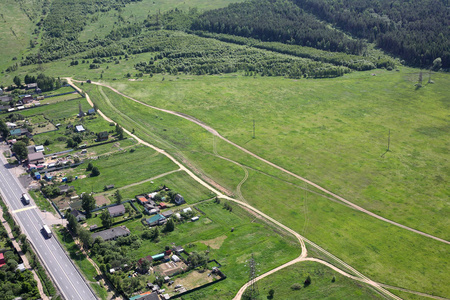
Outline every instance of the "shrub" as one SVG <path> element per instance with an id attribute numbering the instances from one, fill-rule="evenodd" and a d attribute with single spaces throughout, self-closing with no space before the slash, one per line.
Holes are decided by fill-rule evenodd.
<path id="1" fill-rule="evenodd" d="M 294 283 L 291 287 L 292 290 L 300 290 L 302 288 L 300 284 L 296 283 Z"/>

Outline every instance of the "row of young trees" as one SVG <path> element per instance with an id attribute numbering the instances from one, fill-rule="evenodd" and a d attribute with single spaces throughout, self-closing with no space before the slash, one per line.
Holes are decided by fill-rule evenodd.
<path id="1" fill-rule="evenodd" d="M 253 48 L 227 44 L 211 39 L 207 39 L 186 34 L 164 31 L 160 31 L 151 34 L 141 41 L 142 45 L 151 45 L 164 50 L 147 62 L 141 62 L 135 65 L 136 69 L 144 73 L 169 73 L 175 75 L 180 72 L 188 74 L 200 75 L 209 74 L 230 73 L 240 71 L 244 71 L 265 76 L 287 76 L 292 78 L 309 77 L 333 77 L 340 76 L 351 71 L 346 67 L 336 66 L 316 61 L 269 52 Z"/>

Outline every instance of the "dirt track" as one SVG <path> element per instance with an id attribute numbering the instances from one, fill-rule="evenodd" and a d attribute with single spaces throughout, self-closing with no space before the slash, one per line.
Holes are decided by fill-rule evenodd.
<path id="1" fill-rule="evenodd" d="M 295 231 L 246 203 L 227 196 L 217 190 L 198 177 L 168 153 L 140 139 L 129 131 L 124 128 L 125 132 L 134 138 L 140 143 L 147 146 L 164 155 L 178 165 L 180 169 L 184 171 L 199 183 L 215 193 L 218 197 L 232 201 L 256 213 L 262 217 L 295 236 L 298 240 L 301 246 L 301 253 L 299 257 L 257 277 L 256 280 L 259 280 L 293 264 L 303 261 L 314 261 L 327 266 L 347 277 L 362 282 L 369 284 L 381 293 L 393 299 L 401 299 L 387 290 L 380 284 L 371 280 L 344 262 L 314 243 L 308 240 Z M 450 242 L 444 240 L 411 228 L 384 218 L 368 211 L 310 181 L 276 165 L 267 160 L 260 157 L 255 154 L 221 136 L 217 131 L 198 120 L 192 117 L 179 113 L 155 107 L 149 105 L 125 95 L 111 87 L 100 83 L 91 82 L 94 84 L 104 86 L 121 95 L 142 105 L 161 111 L 184 118 L 201 126 L 211 133 L 248 154 L 284 172 L 309 184 L 349 205 L 355 209 L 392 224 L 434 239 L 450 244 Z M 307 257 L 307 251 L 305 241 L 318 250 L 325 254 L 338 264 L 345 267 L 359 276 L 354 276 L 323 260 Z M 243 293 L 249 284 L 247 282 L 239 291 L 233 299 L 240 300 Z M 108 122 L 114 122 L 99 110 L 96 111 Z M 86 99 L 92 107 L 94 105 L 86 93 Z M 81 90 L 73 84 L 70 78 L 67 79 L 69 83 L 81 92 Z"/>

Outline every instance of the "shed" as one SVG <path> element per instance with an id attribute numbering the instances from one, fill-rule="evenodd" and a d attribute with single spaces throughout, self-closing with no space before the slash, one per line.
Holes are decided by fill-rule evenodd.
<path id="1" fill-rule="evenodd" d="M 173 254 L 171 258 L 174 262 L 178 262 L 182 260 L 178 257 L 178 256 L 174 254 L 174 256 Z"/>
<path id="2" fill-rule="evenodd" d="M 35 172 L 34 175 L 34 176 L 36 180 L 40 180 L 41 178 L 41 174 L 39 172 Z"/>
<path id="3" fill-rule="evenodd" d="M 76 131 L 79 132 L 84 132 L 85 130 L 83 126 L 84 125 L 76 125 L 75 128 L 76 126 Z"/>
<path id="4" fill-rule="evenodd" d="M 161 213 L 165 218 L 168 218 L 173 215 L 173 211 L 171 210 L 166 211 Z"/>
<path id="5" fill-rule="evenodd" d="M 28 83 L 30 84 L 26 84 L 26 90 L 32 89 L 36 89 L 38 87 L 37 83 Z"/>
<path id="6" fill-rule="evenodd" d="M 162 209 L 163 209 L 167 207 L 167 204 L 165 202 L 161 202 L 157 205 Z"/>
<path id="7" fill-rule="evenodd" d="M 192 220 L 190 221 L 194 222 L 200 219 L 198 218 L 200 217 L 196 216 L 190 219 Z"/>
<path id="8" fill-rule="evenodd" d="M 93 108 L 91 109 L 89 109 L 87 113 L 89 115 L 91 115 L 95 114 L 95 109 Z"/>
<path id="9" fill-rule="evenodd" d="M 45 150 L 43 145 L 39 145 L 34 147 L 36 152 L 43 152 Z"/>
<path id="10" fill-rule="evenodd" d="M 185 213 L 192 212 L 192 211 L 191 207 L 186 207 L 188 208 L 183 209 L 184 214 Z"/>
<path id="11" fill-rule="evenodd" d="M 164 253 L 160 253 L 160 254 L 153 255 L 152 258 L 154 260 L 159 260 L 164 258 Z"/>
<path id="12" fill-rule="evenodd" d="M 151 215 L 159 213 L 160 209 L 159 211 L 159 208 L 154 208 L 149 210 L 149 214 Z"/>

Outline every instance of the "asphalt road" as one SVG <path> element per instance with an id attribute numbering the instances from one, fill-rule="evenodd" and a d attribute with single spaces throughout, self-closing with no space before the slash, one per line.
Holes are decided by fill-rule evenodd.
<path id="1" fill-rule="evenodd" d="M 5 165 L 6 162 L 2 154 L 0 154 L 0 191 L 10 210 L 19 224 L 22 230 L 26 235 L 37 251 L 39 256 L 44 263 L 65 299 L 84 300 L 97 299 L 77 270 L 54 237 L 46 238 L 45 233 L 41 230 L 44 223 L 38 210 L 32 201 L 29 205 L 24 205 L 21 200 L 22 193 L 26 192 L 19 183 L 17 178 L 12 174 Z"/>

